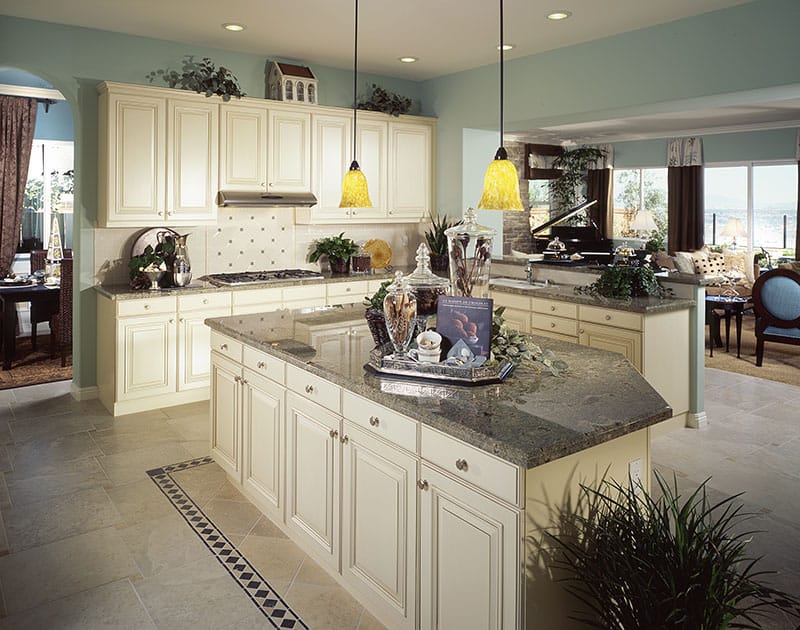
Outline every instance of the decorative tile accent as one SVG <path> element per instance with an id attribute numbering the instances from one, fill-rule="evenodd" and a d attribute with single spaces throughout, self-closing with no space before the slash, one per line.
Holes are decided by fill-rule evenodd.
<path id="1" fill-rule="evenodd" d="M 307 629 L 309 628 L 270 585 L 183 490 L 173 477 L 173 473 L 214 462 L 210 455 L 147 471 L 147 473 L 217 559 L 274 627 L 280 629 Z"/>
<path id="2" fill-rule="evenodd" d="M 216 227 L 209 228 L 207 234 L 207 261 L 208 273 L 217 273 L 294 267 L 294 209 L 275 209 L 253 208 L 220 208 Z"/>

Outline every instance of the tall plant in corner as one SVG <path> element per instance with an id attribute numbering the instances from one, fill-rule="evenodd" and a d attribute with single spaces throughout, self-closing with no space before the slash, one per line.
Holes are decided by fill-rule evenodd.
<path id="1" fill-rule="evenodd" d="M 569 150 L 566 150 L 553 160 L 553 167 L 564 171 L 558 179 L 553 180 L 550 185 L 553 194 L 557 212 L 563 212 L 577 205 L 579 197 L 585 196 L 586 185 L 589 168 L 594 161 L 603 159 L 606 155 L 606 151 L 593 147 L 584 146 Z"/>

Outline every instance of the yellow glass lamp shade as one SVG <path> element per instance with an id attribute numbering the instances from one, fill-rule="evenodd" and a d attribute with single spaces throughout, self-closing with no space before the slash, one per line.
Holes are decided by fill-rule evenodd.
<path id="1" fill-rule="evenodd" d="M 339 208 L 361 208 L 372 207 L 373 205 L 370 199 L 366 177 L 359 167 L 357 162 L 353 161 L 348 171 L 345 175 L 343 183 L 341 200 Z"/>
<path id="2" fill-rule="evenodd" d="M 520 196 L 518 175 L 514 164 L 508 160 L 505 151 L 502 147 L 489 165 L 486 172 L 482 196 L 478 204 L 478 209 L 493 210 L 517 210 L 521 211 L 524 209 Z"/>

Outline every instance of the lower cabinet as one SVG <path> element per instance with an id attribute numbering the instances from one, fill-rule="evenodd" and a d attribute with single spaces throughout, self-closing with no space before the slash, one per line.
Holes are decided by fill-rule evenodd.
<path id="1" fill-rule="evenodd" d="M 212 393 L 210 410 L 211 424 L 211 453 L 217 463 L 236 483 L 241 483 L 242 441 L 241 387 L 242 373 L 242 366 L 212 351 L 211 388 Z"/>
<path id="2" fill-rule="evenodd" d="M 496 630 L 517 628 L 520 563 L 519 559 L 520 513 L 445 475 L 423 461 L 421 466 L 420 539 L 420 630 L 448 630 L 455 627 L 461 630 Z"/>
<path id="3" fill-rule="evenodd" d="M 116 348 L 123 350 L 118 353 L 116 371 L 119 377 L 117 385 L 117 400 L 126 400 L 166 394 L 176 391 L 176 351 L 177 343 L 175 322 L 176 314 L 172 313 L 118 318 Z"/>
<path id="4" fill-rule="evenodd" d="M 641 332 L 633 331 L 601 325 L 581 322 L 578 339 L 580 344 L 591 347 L 618 353 L 624 355 L 640 372 L 642 371 Z"/>

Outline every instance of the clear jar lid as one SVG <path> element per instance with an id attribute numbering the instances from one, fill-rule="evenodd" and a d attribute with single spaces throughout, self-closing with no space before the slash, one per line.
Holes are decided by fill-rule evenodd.
<path id="1" fill-rule="evenodd" d="M 449 237 L 455 238 L 464 237 L 488 239 L 490 241 L 497 234 L 495 229 L 477 224 L 477 217 L 474 208 L 468 208 L 464 215 L 464 218 L 462 222 L 446 230 L 445 234 Z"/>
<path id="2" fill-rule="evenodd" d="M 429 249 L 426 243 L 421 243 L 418 248 L 416 258 L 417 265 L 414 271 L 404 279 L 412 289 L 419 288 L 437 288 L 442 289 L 446 293 L 449 289 L 450 283 L 448 279 L 437 275 L 433 273 L 430 267 L 430 254 Z"/>

